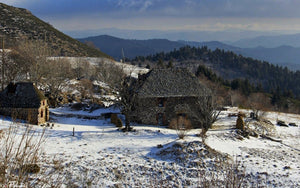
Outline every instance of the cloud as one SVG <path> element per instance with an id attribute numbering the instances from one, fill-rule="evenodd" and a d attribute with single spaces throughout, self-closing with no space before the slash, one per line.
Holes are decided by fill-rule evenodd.
<path id="1" fill-rule="evenodd" d="M 295 20 L 300 20 L 300 1 L 298 0 L 170 0 L 83 0 L 3 0 L 4 3 L 29 9 L 32 13 L 56 26 L 65 30 L 78 27 L 81 29 L 113 27 L 121 28 L 154 29 L 186 29 L 209 30 L 236 29 L 268 29 L 268 27 L 277 29 L 298 28 L 298 24 Z"/>
<path id="2" fill-rule="evenodd" d="M 63 15 L 70 14 L 76 14 L 100 12 L 111 15 L 123 13 L 127 17 L 140 15 L 141 16 L 167 16 L 190 17 L 268 17 L 300 17 L 300 13 L 299 9 L 300 5 L 300 0 L 171 0 L 99 0 L 23 0 L 2 0 L 2 2 L 17 6 L 22 6 L 41 15 L 59 14 Z"/>

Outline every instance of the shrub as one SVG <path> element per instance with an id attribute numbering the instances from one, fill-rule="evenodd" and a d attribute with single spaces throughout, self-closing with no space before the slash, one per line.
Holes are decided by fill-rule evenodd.
<path id="1" fill-rule="evenodd" d="M 117 118 L 118 120 L 117 114 L 112 113 L 110 116 L 111 122 L 112 124 L 116 124 L 117 122 Z"/>
<path id="2" fill-rule="evenodd" d="M 117 125 L 115 126 L 120 128 L 123 127 L 123 124 L 121 119 L 119 118 L 117 118 L 117 121 L 115 125 Z"/>
<path id="3" fill-rule="evenodd" d="M 236 123 L 236 128 L 242 130 L 246 129 L 245 128 L 244 120 L 243 119 L 244 115 L 241 113 L 239 113 L 238 116 Z"/>
<path id="4" fill-rule="evenodd" d="M 117 125 L 115 126 L 119 128 L 123 127 L 123 124 L 121 119 L 119 118 L 118 118 L 117 114 L 113 114 L 112 112 L 111 117 L 111 123 L 115 125 Z"/>
<path id="5" fill-rule="evenodd" d="M 175 129 L 179 138 L 179 139 L 183 139 L 192 128 L 192 126 L 191 121 L 183 117 L 179 116 L 180 117 L 175 118 L 170 122 L 169 127 L 169 128 L 174 129 Z"/>

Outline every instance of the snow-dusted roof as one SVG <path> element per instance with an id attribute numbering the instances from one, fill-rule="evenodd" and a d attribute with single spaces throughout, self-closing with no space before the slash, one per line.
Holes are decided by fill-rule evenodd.
<path id="1" fill-rule="evenodd" d="M 196 97 L 199 96 L 210 95 L 210 90 L 201 83 L 198 78 L 185 69 L 180 69 L 154 69 L 139 78 L 143 83 L 138 92 L 139 96 L 146 97 L 175 97 L 192 96 Z"/>
<path id="2" fill-rule="evenodd" d="M 45 100 L 45 97 L 37 88 L 33 83 L 29 82 L 21 82 L 19 83 L 10 83 L 5 89 L 5 90 L 0 93 L 0 107 L 23 108 L 38 108 L 40 105 L 41 100 Z"/>

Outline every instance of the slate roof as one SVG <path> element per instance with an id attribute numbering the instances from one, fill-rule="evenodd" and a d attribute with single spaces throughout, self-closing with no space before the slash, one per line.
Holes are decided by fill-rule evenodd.
<path id="1" fill-rule="evenodd" d="M 201 96 L 205 96 L 210 95 L 210 90 L 200 83 L 199 79 L 187 70 L 183 69 L 175 68 L 177 69 L 154 69 L 146 74 L 139 77 L 139 78 L 142 83 L 138 91 L 138 95 L 141 97 L 174 97 L 195 96 L 193 97 Z"/>
<path id="2" fill-rule="evenodd" d="M 33 83 L 29 82 L 21 82 L 19 83 L 11 83 L 1 92 L 0 93 L 0 107 L 10 108 L 39 108 L 41 100 L 47 99 L 44 96 Z"/>

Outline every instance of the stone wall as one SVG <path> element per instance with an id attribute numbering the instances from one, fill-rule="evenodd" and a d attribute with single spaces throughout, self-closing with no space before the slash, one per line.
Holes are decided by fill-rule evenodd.
<path id="1" fill-rule="evenodd" d="M 168 97 L 164 98 L 139 98 L 136 103 L 135 108 L 131 114 L 134 121 L 138 123 L 158 125 L 158 118 L 163 115 L 163 125 L 169 125 L 172 119 L 176 118 L 179 114 L 185 114 L 186 118 L 191 121 L 194 128 L 200 127 L 200 123 L 195 119 L 191 113 L 192 109 L 194 108 L 197 97 Z"/>
<path id="2" fill-rule="evenodd" d="M 0 108 L 0 114 L 3 116 L 7 116 L 11 117 L 13 121 L 24 120 L 29 123 L 34 124 L 38 124 L 38 109 L 34 108 Z"/>
<path id="3" fill-rule="evenodd" d="M 43 100 L 42 102 L 41 100 L 41 104 L 39 109 L 38 110 L 38 122 L 39 126 L 41 124 L 47 123 L 45 122 L 49 121 L 49 109 L 48 102 L 47 100 Z"/>
<path id="4" fill-rule="evenodd" d="M 43 100 L 42 102 L 41 100 L 41 104 L 40 108 L 0 108 L 0 114 L 3 116 L 7 116 L 11 117 L 13 121 L 21 120 L 25 120 L 28 123 L 38 125 L 43 124 L 49 120 L 49 109 L 48 105 L 47 100 Z"/>

